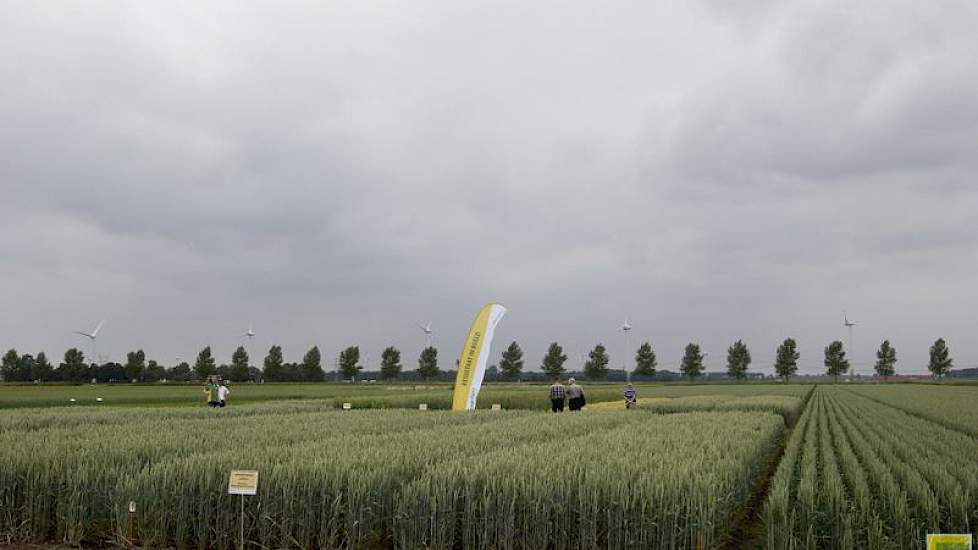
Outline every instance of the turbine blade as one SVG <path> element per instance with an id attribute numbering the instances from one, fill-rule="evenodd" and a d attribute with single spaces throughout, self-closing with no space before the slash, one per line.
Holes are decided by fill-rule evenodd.
<path id="1" fill-rule="evenodd" d="M 102 327 L 105 321 L 103 320 L 98 323 L 98 324 L 91 334 L 89 336 L 94 338 Z"/>

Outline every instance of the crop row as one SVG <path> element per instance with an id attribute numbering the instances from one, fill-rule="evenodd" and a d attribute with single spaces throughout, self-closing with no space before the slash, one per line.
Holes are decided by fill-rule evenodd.
<path id="1" fill-rule="evenodd" d="M 950 532 L 972 533 L 978 520 L 978 463 L 978 443 L 973 438 L 839 388 L 817 388 L 791 438 L 771 485 L 764 513 L 768 549 L 856 548 L 902 549 L 921 546 L 927 533 Z"/>
<path id="2" fill-rule="evenodd" d="M 386 548 L 540 548 L 654 547 L 692 548 L 696 531 L 707 548 L 727 532 L 732 511 L 745 499 L 761 461 L 782 438 L 783 422 L 776 415 L 759 413 L 548 415 L 526 412 L 489 412 L 319 411 L 310 403 L 288 403 L 226 411 L 155 410 L 69 411 L 67 424 L 6 421 L 0 443 L 0 537 L 13 541 L 124 542 L 128 501 L 137 502 L 136 538 L 143 547 L 235 547 L 238 527 L 238 501 L 225 493 L 230 469 L 259 469 L 260 495 L 246 499 L 246 539 L 263 547 Z M 114 413 L 132 413 L 128 423 Z M 270 406 L 269 415 L 255 413 Z"/>

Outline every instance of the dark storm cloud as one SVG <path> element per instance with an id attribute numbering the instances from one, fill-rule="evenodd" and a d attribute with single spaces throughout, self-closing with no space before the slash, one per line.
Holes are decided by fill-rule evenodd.
<path id="1" fill-rule="evenodd" d="M 0 223 L 0 346 L 57 354 L 78 342 L 70 333 L 107 317 L 102 348 L 117 357 L 138 345 L 166 364 L 211 343 L 225 361 L 252 318 L 258 332 L 254 353 L 280 342 L 291 359 L 318 343 L 330 358 L 342 346 L 359 342 L 372 364 L 389 342 L 403 347 L 409 368 L 423 340 L 418 324 L 431 320 L 448 366 L 477 307 L 496 299 L 512 309 L 497 331 L 500 342 L 520 340 L 534 369 L 550 340 L 563 342 L 573 363 L 599 340 L 609 345 L 619 366 L 623 341 L 616 328 L 627 315 L 636 327 L 632 341 L 652 339 L 664 366 L 674 367 L 687 340 L 699 340 L 710 353 L 709 368 L 720 369 L 726 345 L 741 337 L 753 347 L 757 367 L 767 367 L 780 338 L 798 337 L 806 369 L 819 370 L 821 346 L 843 336 L 841 309 L 858 318 L 855 363 L 867 371 L 874 347 L 886 336 L 900 349 L 902 370 L 921 370 L 929 343 L 946 335 L 961 367 L 978 361 L 970 305 L 976 301 L 978 168 L 973 151 L 978 139 L 977 9 L 972 3 L 867 2 L 755 2 L 680 3 L 424 3 L 196 4 L 133 4 L 100 11 L 89 4 L 8 2 L 0 28 L 0 161 L 4 214 Z"/>

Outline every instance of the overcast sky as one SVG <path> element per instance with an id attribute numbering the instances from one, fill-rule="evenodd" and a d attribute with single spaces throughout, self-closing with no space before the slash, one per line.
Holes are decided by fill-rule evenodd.
<path id="1" fill-rule="evenodd" d="M 581 354 L 600 341 L 610 347 L 613 367 L 622 365 L 622 320 L 633 323 L 632 347 L 650 339 L 664 368 L 676 368 L 686 342 L 700 342 L 710 370 L 721 370 L 729 343 L 741 337 L 752 349 L 755 370 L 770 373 L 775 346 L 788 335 L 799 340 L 802 372 L 822 371 L 822 347 L 845 336 L 843 309 L 858 322 L 851 359 L 868 373 L 881 340 L 888 337 L 898 350 L 898 372 L 923 372 L 933 340 L 947 337 L 957 368 L 978 365 L 978 4 L 969 0 L 595 2 L 591 1 L 251 2 L 46 2 L 1 0 L 0 30 L 0 347 L 60 357 L 68 346 L 89 346 L 71 331 L 89 329 L 105 318 L 98 349 L 118 360 L 137 346 L 166 365 L 209 344 L 225 363 L 253 319 L 255 356 L 277 342 L 294 361 L 316 343 L 330 362 L 345 345 L 359 344 L 369 366 L 375 366 L 384 345 L 399 346 L 410 369 L 425 340 L 418 324 L 432 321 L 442 366 L 453 366 L 473 316 L 485 302 L 498 301 L 510 309 L 497 330 L 493 359 L 515 338 L 535 371 L 549 342 L 560 341 L 577 369 Z"/>

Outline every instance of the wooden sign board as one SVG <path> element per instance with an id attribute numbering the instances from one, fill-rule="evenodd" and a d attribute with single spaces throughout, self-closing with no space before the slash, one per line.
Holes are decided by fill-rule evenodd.
<path id="1" fill-rule="evenodd" d="M 228 494 L 235 495 L 256 495 L 258 484 L 258 471 L 252 470 L 233 470 L 230 475 L 228 490 Z"/>

